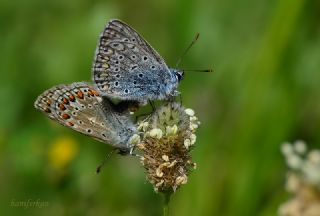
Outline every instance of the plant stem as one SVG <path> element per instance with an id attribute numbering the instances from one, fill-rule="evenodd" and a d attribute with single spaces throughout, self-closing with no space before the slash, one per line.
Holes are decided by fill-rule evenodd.
<path id="1" fill-rule="evenodd" d="M 169 204 L 172 192 L 170 191 L 165 192 L 163 194 L 164 198 L 163 211 L 163 216 L 169 216 Z"/>

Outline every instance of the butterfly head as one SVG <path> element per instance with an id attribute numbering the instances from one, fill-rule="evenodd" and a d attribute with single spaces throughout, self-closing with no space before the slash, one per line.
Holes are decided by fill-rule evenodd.
<path id="1" fill-rule="evenodd" d="M 179 83 L 182 79 L 183 81 L 184 75 L 184 71 L 180 69 L 171 68 L 170 70 L 177 80 Z"/>

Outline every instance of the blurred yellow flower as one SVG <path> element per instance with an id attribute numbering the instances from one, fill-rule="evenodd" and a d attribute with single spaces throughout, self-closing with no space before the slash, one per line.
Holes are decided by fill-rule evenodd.
<path id="1" fill-rule="evenodd" d="M 63 169 L 65 167 L 70 163 L 77 153 L 78 151 L 78 144 L 74 139 L 70 137 L 62 136 L 63 137 L 58 137 L 52 144 L 49 150 L 48 155 L 49 162 L 51 167 L 57 170 Z"/>

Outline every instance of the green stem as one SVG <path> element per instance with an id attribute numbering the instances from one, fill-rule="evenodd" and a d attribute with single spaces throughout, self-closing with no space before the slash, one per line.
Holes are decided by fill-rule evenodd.
<path id="1" fill-rule="evenodd" d="M 169 216 L 169 204 L 172 192 L 170 191 L 165 192 L 163 193 L 164 197 L 163 212 L 163 216 Z"/>

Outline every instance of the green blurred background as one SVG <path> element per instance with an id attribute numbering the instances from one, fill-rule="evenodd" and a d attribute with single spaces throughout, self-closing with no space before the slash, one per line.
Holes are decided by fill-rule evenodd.
<path id="1" fill-rule="evenodd" d="M 320 2 L 316 0 L 259 0 L 232 0 L 228 1 L 208 0 L 151 1 L 53 0 L 1 0 L 0 5 L 0 36 L 1 40 L 0 59 L 1 78 L 0 83 L 0 211 L 10 215 L 161 215 L 161 197 L 153 192 L 152 186 L 145 181 L 144 171 L 136 158 L 116 156 L 110 158 L 101 174 L 96 175 L 94 171 L 111 148 L 49 120 L 44 115 L 33 108 L 34 101 L 39 94 L 56 84 L 90 80 L 92 61 L 97 39 L 105 24 L 111 18 L 122 19 L 140 32 L 166 60 L 169 65 L 173 65 L 197 32 L 201 34 L 200 39 L 181 63 L 183 68 L 214 68 L 214 73 L 187 73 L 184 80 L 180 85 L 184 106 L 194 108 L 203 126 L 198 130 L 196 147 L 192 153 L 199 168 L 191 174 L 188 184 L 184 185 L 172 198 L 170 208 L 171 215 L 222 215 L 227 216 L 276 215 L 278 206 L 289 197 L 284 190 L 286 168 L 279 150 L 281 142 L 302 139 L 314 147 L 320 144 L 320 12 Z M 15 202 L 28 201 L 48 202 L 48 206 L 41 208 L 31 208 L 15 207 Z"/>

